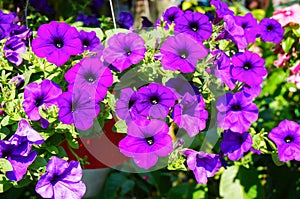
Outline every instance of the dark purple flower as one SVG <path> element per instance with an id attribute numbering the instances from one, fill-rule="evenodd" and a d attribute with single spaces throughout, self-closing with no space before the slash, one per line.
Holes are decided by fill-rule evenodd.
<path id="1" fill-rule="evenodd" d="M 142 16 L 141 19 L 142 17 L 142 29 L 147 29 L 153 27 L 153 23 L 146 17 Z"/>
<path id="2" fill-rule="evenodd" d="M 158 160 L 158 156 L 167 156 L 173 149 L 171 136 L 168 133 L 169 129 L 168 125 L 164 122 L 159 120 L 151 120 L 147 126 L 139 126 L 134 123 L 130 123 L 127 130 L 127 136 L 119 142 L 119 146 L 120 150 L 125 156 L 132 157 L 135 163 L 141 168 L 148 169 L 156 164 Z"/>
<path id="3" fill-rule="evenodd" d="M 218 126 L 223 129 L 225 130 L 229 129 L 232 131 L 242 133 L 247 131 L 250 127 L 251 123 L 256 121 L 258 118 L 258 109 L 256 105 L 252 102 L 252 97 L 247 97 L 243 92 L 239 92 L 234 94 L 228 93 L 227 93 L 219 98 L 216 105 L 217 109 L 219 112 L 217 118 Z"/>
<path id="4" fill-rule="evenodd" d="M 107 48 L 105 49 L 103 54 L 105 61 L 113 65 L 114 66 L 121 72 L 129 67 L 134 64 L 138 64 L 141 60 L 143 60 L 145 52 L 146 52 L 145 43 L 142 37 L 135 33 L 127 33 L 129 34 L 122 33 L 118 33 L 109 38 L 107 42 L 108 44 Z"/>
<path id="5" fill-rule="evenodd" d="M 212 5 L 216 8 L 217 17 L 218 19 L 222 19 L 225 15 L 234 15 L 234 12 L 229 9 L 227 4 L 226 3 L 221 1 L 222 0 L 211 0 L 210 3 Z"/>
<path id="6" fill-rule="evenodd" d="M 250 52 L 248 50 L 242 53 L 236 53 L 232 58 L 232 63 L 231 74 L 233 78 L 241 82 L 243 82 L 250 86 L 253 86 L 261 84 L 263 80 L 263 78 L 267 73 L 267 71 L 264 65 L 265 63 L 264 59 L 261 58 L 258 54 Z"/>
<path id="7" fill-rule="evenodd" d="M 119 14 L 119 18 L 117 22 L 120 28 L 130 29 L 134 29 L 133 28 L 134 19 L 131 13 L 127 12 L 120 12 Z"/>
<path id="8" fill-rule="evenodd" d="M 203 14 L 198 12 L 194 13 L 190 11 L 185 11 L 185 13 L 177 18 L 176 17 L 175 24 L 175 32 L 176 34 L 181 33 L 185 33 L 190 35 L 196 40 L 199 42 L 203 42 L 202 41 L 207 39 L 211 36 L 212 32 L 212 25 L 209 20 L 207 16 Z"/>
<path id="9" fill-rule="evenodd" d="M 237 81 L 233 79 L 230 72 L 231 66 L 230 61 L 230 57 L 224 52 L 220 50 L 217 50 L 212 52 L 212 53 L 215 57 L 214 65 L 214 73 L 216 77 L 221 79 L 223 83 L 225 83 L 232 91 L 235 87 L 235 81 Z"/>
<path id="10" fill-rule="evenodd" d="M 247 43 L 250 43 L 255 42 L 256 38 L 256 34 L 257 36 L 259 33 L 259 25 L 258 27 L 257 19 L 255 19 L 251 13 L 248 13 L 244 16 L 236 16 L 235 18 L 236 24 L 243 28 L 244 32 L 244 35 L 246 38 Z"/>
<path id="11" fill-rule="evenodd" d="M 40 26 L 37 32 L 37 36 L 32 42 L 32 50 L 38 57 L 42 58 L 46 57 L 49 62 L 54 64 L 60 66 L 66 63 L 69 59 L 71 55 L 75 55 L 79 54 L 83 52 L 83 47 L 79 35 L 78 31 L 73 27 L 64 22 L 59 22 L 53 21 L 48 24 L 44 24 Z"/>
<path id="12" fill-rule="evenodd" d="M 201 130 L 205 129 L 206 125 L 206 120 L 208 117 L 208 113 L 205 109 L 205 103 L 201 95 L 195 96 L 191 95 L 190 93 L 186 93 L 180 103 L 174 106 L 173 115 L 174 122 L 178 125 L 178 127 L 185 129 L 190 137 L 192 137 L 198 134 Z"/>
<path id="13" fill-rule="evenodd" d="M 24 96 L 23 107 L 29 119 L 35 121 L 40 120 L 41 118 L 39 111 L 40 108 L 45 109 L 50 106 L 52 105 L 56 105 L 57 103 L 57 99 L 60 95 L 62 92 L 61 88 L 55 83 L 47 79 L 45 79 L 39 84 L 35 82 L 33 82 L 27 85 L 24 89 Z"/>
<path id="14" fill-rule="evenodd" d="M 222 151 L 224 155 L 227 155 L 230 160 L 235 161 L 239 160 L 243 155 L 251 149 L 252 145 L 252 138 L 250 134 L 246 132 L 242 133 L 238 133 L 227 130 L 222 134 L 223 136 L 223 138 L 220 144 L 221 151 Z"/>
<path id="15" fill-rule="evenodd" d="M 109 86 L 111 86 L 113 82 L 113 76 L 109 68 L 104 66 L 102 61 L 96 57 L 92 58 L 86 58 L 82 59 L 79 63 L 74 66 L 65 74 L 65 78 L 69 84 L 69 91 L 74 89 L 79 90 L 84 90 L 88 92 L 90 96 L 94 98 L 97 103 L 103 100 L 106 95 Z"/>
<path id="16" fill-rule="evenodd" d="M 274 19 L 265 18 L 261 20 L 261 21 L 259 24 L 260 32 L 260 36 L 263 41 L 268 42 L 272 42 L 276 44 L 278 44 L 282 41 L 284 32 L 284 30 L 281 26 L 281 24 Z"/>
<path id="17" fill-rule="evenodd" d="M 169 29 L 169 26 L 173 23 L 175 23 L 175 20 L 184 14 L 184 12 L 179 8 L 174 6 L 169 8 L 162 14 L 162 18 L 163 22 L 166 22 L 165 29 Z M 155 27 L 159 25 L 160 25 L 161 20 L 160 19 L 156 22 Z"/>
<path id="18" fill-rule="evenodd" d="M 46 173 L 41 176 L 34 190 L 44 198 L 63 199 L 69 198 L 76 199 L 81 199 L 85 193 L 86 189 L 85 184 L 81 181 L 82 175 L 82 170 L 79 162 L 73 160 L 69 163 L 65 160 L 53 156 L 48 163 L 46 167 Z"/>
<path id="19" fill-rule="evenodd" d="M 164 69 L 169 70 L 179 70 L 184 73 L 194 72 L 196 67 L 197 61 L 204 58 L 208 54 L 208 50 L 200 43 L 191 38 L 189 35 L 183 34 L 176 34 L 178 35 L 168 37 L 164 42 L 161 47 L 160 52 L 162 55 L 161 62 Z"/>
<path id="20" fill-rule="evenodd" d="M 186 93 L 188 93 L 193 96 L 199 94 L 199 91 L 197 87 L 193 85 L 193 82 L 190 82 L 181 78 L 177 77 L 178 78 L 173 78 L 167 81 L 165 85 L 170 89 L 174 91 L 173 92 L 176 96 L 177 99 L 179 99 L 183 97 Z"/>
<path id="21" fill-rule="evenodd" d="M 98 17 L 92 16 L 88 16 L 82 13 L 79 13 L 76 19 L 76 21 L 81 21 L 85 24 L 83 25 L 89 27 L 89 26 L 94 27 L 100 27 L 100 23 L 97 18 Z"/>
<path id="22" fill-rule="evenodd" d="M 58 117 L 61 122 L 65 124 L 74 124 L 77 129 L 81 130 L 86 130 L 90 128 L 93 124 L 93 120 L 98 114 L 100 110 L 99 104 L 95 102 L 95 99 L 85 90 L 75 90 L 71 91 L 62 93 L 58 99 L 58 106 L 59 108 Z"/>
<path id="23" fill-rule="evenodd" d="M 15 13 L 12 12 L 8 14 L 4 14 L 1 9 L 0 12 L 0 40 L 1 40 L 8 36 L 11 30 L 11 28 L 16 17 Z"/>
<path id="24" fill-rule="evenodd" d="M 91 4 L 92 6 L 93 7 L 97 9 L 101 8 L 102 4 L 103 6 L 104 0 L 92 0 Z"/>
<path id="25" fill-rule="evenodd" d="M 19 75 L 19 74 L 15 76 L 9 81 L 9 83 L 17 85 L 16 86 L 16 88 L 19 88 L 24 85 L 24 76 L 23 75 Z"/>
<path id="26" fill-rule="evenodd" d="M 133 121 L 138 114 L 136 109 L 135 104 L 137 102 L 138 98 L 137 92 L 133 90 L 130 88 L 125 88 L 121 90 L 121 92 L 119 100 L 117 100 L 116 105 L 116 113 L 118 116 L 120 118 L 127 121 L 129 119 L 133 119 Z"/>
<path id="27" fill-rule="evenodd" d="M 242 91 L 244 92 L 247 97 L 250 96 L 253 98 L 255 98 L 260 95 L 260 94 L 262 90 L 262 89 L 261 85 L 255 85 L 251 87 L 249 85 L 245 84 L 244 84 L 241 90 Z"/>
<path id="28" fill-rule="evenodd" d="M 11 37 L 16 36 L 18 37 L 27 44 L 28 44 L 28 39 L 32 36 L 32 32 L 31 29 L 30 29 L 25 26 L 20 26 L 16 24 L 15 23 L 12 27 L 12 31 L 11 29 L 10 34 Z"/>
<path id="29" fill-rule="evenodd" d="M 278 154 L 280 161 L 285 162 L 292 160 L 295 160 L 300 161 L 300 126 L 297 122 L 286 120 L 281 121 L 278 126 L 272 129 L 268 136 L 276 145 L 278 149 Z"/>
<path id="30" fill-rule="evenodd" d="M 168 115 L 169 111 L 170 108 L 174 106 L 176 97 L 175 96 L 173 92 L 168 88 L 162 85 L 155 83 L 151 83 L 147 86 L 142 87 L 138 90 L 138 94 L 139 98 L 135 105 L 137 109 L 139 114 L 145 117 L 151 116 L 153 118 L 164 118 Z"/>
<path id="31" fill-rule="evenodd" d="M 189 169 L 193 171 L 194 174 L 198 184 L 203 184 L 207 183 L 209 177 L 213 177 L 215 174 L 222 167 L 219 155 L 213 154 L 208 154 L 202 151 L 198 152 L 195 151 L 190 149 L 188 149 L 183 151 L 183 152 L 187 157 L 187 164 Z"/>
<path id="32" fill-rule="evenodd" d="M 82 43 L 84 50 L 86 50 L 93 51 L 98 45 L 102 45 L 100 43 L 100 39 L 96 36 L 96 32 L 95 31 L 87 32 L 83 30 L 82 29 L 79 33 L 80 35 L 79 37 Z"/>
<path id="33" fill-rule="evenodd" d="M 50 14 L 54 14 L 55 12 L 49 5 L 47 1 L 48 0 L 29 0 L 30 5 L 34 7 L 35 8 L 37 12 L 42 13 Z"/>
<path id="34" fill-rule="evenodd" d="M 23 59 L 20 55 L 21 54 L 26 52 L 26 47 L 24 43 L 21 39 L 16 36 L 12 36 L 14 37 L 10 37 L 6 42 L 3 49 L 5 56 L 9 61 L 17 66 L 18 66 L 22 63 Z"/>

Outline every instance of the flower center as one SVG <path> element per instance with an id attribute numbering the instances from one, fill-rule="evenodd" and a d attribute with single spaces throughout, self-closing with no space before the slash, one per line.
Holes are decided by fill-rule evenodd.
<path id="1" fill-rule="evenodd" d="M 37 98 L 35 101 L 35 107 L 38 107 L 42 105 L 43 103 L 43 98 L 39 97 L 41 98 Z"/>
<path id="2" fill-rule="evenodd" d="M 147 144 L 151 146 L 152 145 L 154 144 L 154 138 L 153 137 L 150 137 L 146 138 L 146 140 Z"/>
<path id="3" fill-rule="evenodd" d="M 289 10 L 290 11 L 286 11 L 284 14 L 284 15 L 289 16 L 293 14 L 293 12 Z"/>
<path id="4" fill-rule="evenodd" d="M 187 50 L 185 48 L 184 50 L 180 50 L 179 53 L 181 59 L 186 59 L 188 56 L 189 55 Z"/>
<path id="5" fill-rule="evenodd" d="M 78 102 L 73 102 L 71 105 L 71 112 L 74 113 L 78 107 Z"/>
<path id="6" fill-rule="evenodd" d="M 96 79 L 96 76 L 94 74 L 90 73 L 88 74 L 87 74 L 84 76 L 85 80 L 89 82 L 90 83 L 94 83 Z"/>
<path id="7" fill-rule="evenodd" d="M 150 99 L 149 99 L 151 104 L 154 105 L 158 104 L 159 102 L 159 97 L 157 96 L 151 96 Z"/>
<path id="8" fill-rule="evenodd" d="M 172 22 L 174 22 L 175 18 L 175 17 L 176 16 L 172 15 L 168 17 L 168 20 Z"/>
<path id="9" fill-rule="evenodd" d="M 248 62 L 246 62 L 243 66 L 244 71 L 245 70 L 248 70 L 252 68 L 252 64 Z"/>
<path id="10" fill-rule="evenodd" d="M 127 56 L 131 55 L 131 51 L 130 47 L 128 47 L 124 49 L 126 53 Z"/>
<path id="11" fill-rule="evenodd" d="M 60 176 L 55 174 L 56 175 L 53 175 L 52 179 L 50 181 L 51 184 L 54 185 L 60 180 Z"/>
<path id="12" fill-rule="evenodd" d="M 59 38 L 55 38 L 54 40 L 54 44 L 56 47 L 57 48 L 62 48 L 64 45 L 63 39 Z"/>
<path id="13" fill-rule="evenodd" d="M 199 28 L 199 24 L 196 22 L 191 22 L 189 25 L 192 31 L 197 32 Z"/>
<path id="14" fill-rule="evenodd" d="M 275 28 L 271 25 L 268 25 L 267 28 L 268 33 L 269 32 L 273 30 Z"/>
<path id="15" fill-rule="evenodd" d="M 295 139 L 289 135 L 284 138 L 285 143 L 290 143 Z"/>
<path id="16" fill-rule="evenodd" d="M 247 27 L 247 23 L 243 23 L 242 26 L 243 30 L 244 29 Z"/>
<path id="17" fill-rule="evenodd" d="M 231 106 L 231 110 L 234 111 L 241 111 L 242 109 L 240 105 L 238 104 L 234 104 L 236 105 Z"/>
<path id="18" fill-rule="evenodd" d="M 82 42 L 83 46 L 85 47 L 89 47 L 90 45 L 90 41 L 88 39 L 84 39 Z"/>
<path id="19" fill-rule="evenodd" d="M 133 106 L 136 101 L 135 99 L 130 99 L 129 102 L 128 107 L 129 109 Z"/>

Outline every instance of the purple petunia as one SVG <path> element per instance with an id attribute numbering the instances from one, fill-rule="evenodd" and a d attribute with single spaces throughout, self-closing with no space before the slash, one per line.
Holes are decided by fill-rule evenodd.
<path id="1" fill-rule="evenodd" d="M 74 124 L 77 129 L 82 130 L 86 130 L 93 126 L 93 120 L 98 114 L 100 110 L 99 104 L 95 102 L 95 100 L 92 95 L 91 97 L 89 92 L 85 90 L 81 90 L 73 89 L 73 91 L 70 91 L 62 93 L 58 99 L 58 106 L 59 108 L 58 117 L 61 122 L 65 124 Z"/>
<path id="2" fill-rule="evenodd" d="M 102 62 L 96 57 L 91 58 L 86 58 L 82 59 L 79 63 L 74 66 L 65 74 L 65 78 L 69 84 L 69 91 L 74 89 L 79 90 L 84 90 L 88 92 L 91 97 L 95 98 L 96 103 L 102 101 L 106 95 L 109 86 L 111 86 L 113 82 L 113 76 L 109 68 L 104 66 Z"/>
<path id="3" fill-rule="evenodd" d="M 46 58 L 48 62 L 53 63 L 58 66 L 65 64 L 69 59 L 71 55 L 75 55 L 79 54 L 83 52 L 83 47 L 81 41 L 79 37 L 80 36 L 76 28 L 72 27 L 64 22 L 59 22 L 53 21 L 48 24 L 44 24 L 40 26 L 37 32 L 37 36 L 32 42 L 32 50 L 38 57 L 42 58 Z"/>
<path id="4" fill-rule="evenodd" d="M 251 149 L 252 145 L 252 138 L 250 134 L 246 132 L 242 133 L 238 133 L 227 130 L 222 134 L 223 136 L 223 138 L 220 144 L 221 151 L 222 151 L 224 155 L 227 155 L 230 160 L 235 161 L 239 160 L 243 155 Z"/>
<path id="5" fill-rule="evenodd" d="M 236 53 L 232 58 L 232 64 L 231 73 L 233 78 L 241 82 L 243 82 L 250 86 L 253 86 L 261 84 L 263 80 L 263 78 L 267 73 L 267 71 L 264 65 L 265 63 L 264 59 L 261 58 L 258 54 L 250 52 L 248 50 L 242 53 Z"/>
<path id="6" fill-rule="evenodd" d="M 260 32 L 260 36 L 263 41 L 268 42 L 272 42 L 276 44 L 279 44 L 283 38 L 284 30 L 281 26 L 280 23 L 273 19 L 263 18 L 259 24 Z"/>
<path id="7" fill-rule="evenodd" d="M 79 37 L 82 43 L 84 50 L 88 50 L 91 51 L 95 50 L 95 49 L 98 45 L 102 45 L 100 43 L 100 39 L 96 36 L 96 32 L 95 31 L 87 32 L 83 30 L 82 29 L 79 33 L 80 35 Z"/>
<path id="8" fill-rule="evenodd" d="M 122 28 L 129 29 L 133 29 L 134 19 L 131 13 L 127 12 L 120 12 L 119 14 L 119 18 L 117 22 L 121 29 Z"/>
<path id="9" fill-rule="evenodd" d="M 111 64 L 115 67 L 121 72 L 128 68 L 129 67 L 134 64 L 138 64 L 141 60 L 143 60 L 145 52 L 146 52 L 145 43 L 142 37 L 135 33 L 127 33 L 129 34 L 122 33 L 118 33 L 109 38 L 107 42 L 108 44 L 107 48 L 105 49 L 104 50 L 103 54 L 105 61 Z"/>
<path id="10" fill-rule="evenodd" d="M 137 102 L 138 98 L 137 92 L 133 90 L 130 88 L 125 88 L 121 90 L 120 98 L 116 103 L 116 113 L 118 116 L 120 118 L 127 121 L 130 120 L 135 120 L 135 118 L 138 114 L 136 109 L 135 104 Z"/>
<path id="11" fill-rule="evenodd" d="M 164 42 L 161 47 L 160 52 L 162 55 L 161 62 L 164 69 L 169 70 L 179 70 L 184 73 L 194 72 L 196 67 L 197 61 L 204 58 L 208 54 L 208 50 L 201 43 L 197 42 L 188 35 L 184 34 L 176 34 L 178 35 L 168 37 Z"/>
<path id="12" fill-rule="evenodd" d="M 235 18 L 236 24 L 243 28 L 244 32 L 244 35 L 247 41 L 247 43 L 250 43 L 255 42 L 256 38 L 256 34 L 257 36 L 259 33 L 259 25 L 258 27 L 257 19 L 255 19 L 251 13 L 248 13 L 244 16 L 236 16 Z"/>
<path id="13" fill-rule="evenodd" d="M 201 95 L 196 96 L 192 96 L 190 93 L 186 93 L 183 97 L 180 103 L 174 106 L 173 115 L 174 123 L 175 123 L 181 128 L 185 129 L 190 137 L 192 137 L 198 134 L 201 130 L 205 129 L 206 125 L 206 120 L 208 117 L 208 112 L 204 109 L 205 107 L 205 103 Z"/>
<path id="14" fill-rule="evenodd" d="M 251 123 L 256 121 L 258 118 L 258 109 L 256 105 L 252 101 L 252 97 L 248 97 L 242 92 L 238 92 L 234 94 L 230 93 L 227 93 L 219 98 L 217 102 L 216 107 L 219 112 L 217 116 L 217 122 L 219 127 L 225 130 L 229 129 L 232 131 L 242 133 L 247 131 L 250 127 Z"/>
<path id="15" fill-rule="evenodd" d="M 76 21 L 82 21 L 84 24 L 84 26 L 91 27 L 89 26 L 94 27 L 98 27 L 100 26 L 100 22 L 98 21 L 97 17 L 93 16 L 88 16 L 82 13 L 79 13 L 76 19 Z"/>
<path id="16" fill-rule="evenodd" d="M 13 24 L 12 29 L 10 32 L 10 35 L 11 37 L 16 36 L 20 38 L 25 44 L 28 44 L 29 40 L 29 39 L 32 35 L 32 33 L 31 29 L 30 29 L 25 26 L 20 26 L 16 24 Z"/>
<path id="17" fill-rule="evenodd" d="M 167 23 L 166 24 L 164 28 L 167 29 L 168 29 L 171 24 L 175 22 L 175 20 L 184 14 L 184 13 L 180 8 L 173 6 L 169 8 L 162 14 L 162 20 Z M 160 23 L 160 19 L 156 22 L 155 27 L 159 25 Z"/>
<path id="18" fill-rule="evenodd" d="M 191 35 L 196 41 L 201 42 L 207 39 L 211 36 L 212 32 L 212 25 L 209 20 L 207 16 L 203 14 L 198 12 L 194 13 L 190 11 L 185 11 L 185 13 L 177 18 L 176 17 L 175 24 L 175 34 L 184 33 Z"/>
<path id="19" fill-rule="evenodd" d="M 41 144 L 45 141 L 40 135 L 40 134 L 30 127 L 29 123 L 23 119 L 18 123 L 18 128 L 14 135 L 7 141 L 5 140 L 0 140 L 0 158 L 4 158 L 8 160 L 12 166 L 13 170 L 6 172 L 7 177 L 11 180 L 16 181 L 20 181 L 26 173 L 28 167 L 35 159 L 37 155 L 36 151 L 31 151 L 32 144 Z"/>
<path id="20" fill-rule="evenodd" d="M 6 42 L 3 49 L 5 56 L 9 61 L 17 66 L 18 66 L 23 62 L 23 58 L 19 55 L 26 52 L 26 47 L 24 43 L 19 37 L 15 36 L 12 37 L 10 37 Z"/>
<path id="21" fill-rule="evenodd" d="M 31 5 L 35 8 L 37 12 L 41 13 L 45 13 L 54 14 L 55 12 L 49 5 L 47 1 L 48 0 L 29 0 L 30 5 Z"/>
<path id="22" fill-rule="evenodd" d="M 294 121 L 286 120 L 281 121 L 278 126 L 272 129 L 268 136 L 276 145 L 278 149 L 278 154 L 280 161 L 285 162 L 292 160 L 295 160 L 300 161 L 300 125 Z"/>
<path id="23" fill-rule="evenodd" d="M 217 18 L 218 20 L 216 21 L 220 21 L 220 19 L 221 19 L 226 15 L 234 15 L 234 12 L 228 8 L 228 5 L 224 2 L 223 2 L 220 0 L 211 0 L 210 3 L 212 5 L 216 8 Z"/>
<path id="24" fill-rule="evenodd" d="M 168 125 L 164 122 L 159 120 L 152 120 L 145 126 L 139 126 L 134 124 L 136 123 L 131 123 L 128 125 L 127 136 L 119 142 L 119 146 L 120 150 L 125 156 L 132 157 L 135 163 L 141 168 L 148 169 L 156 164 L 158 160 L 158 156 L 167 156 L 173 149 L 171 136 L 168 133 L 169 129 Z"/>
<path id="25" fill-rule="evenodd" d="M 49 80 L 45 79 L 39 84 L 35 82 L 33 82 L 27 85 L 24 89 L 24 96 L 23 107 L 29 119 L 35 121 L 42 119 L 40 115 L 39 110 L 40 108 L 45 109 L 50 106 L 52 105 L 56 105 L 57 103 L 57 99 L 62 92 L 61 88 L 55 83 Z M 47 125 L 43 127 L 46 128 Z"/>
<path id="26" fill-rule="evenodd" d="M 138 91 L 137 93 L 139 98 L 138 100 L 135 104 L 136 110 L 137 108 L 138 113 L 144 117 L 160 118 L 164 118 L 168 115 L 169 111 L 170 108 L 174 106 L 176 97 L 175 96 L 173 92 L 168 88 L 162 85 L 155 83 L 151 83 L 147 86 L 141 87 Z"/>
<path id="27" fill-rule="evenodd" d="M 41 176 L 34 190 L 44 198 L 62 199 L 69 198 L 76 199 L 80 199 L 84 196 L 86 189 L 85 184 L 81 181 L 82 175 L 82 170 L 79 162 L 73 160 L 69 163 L 65 160 L 53 156 L 48 163 L 46 167 L 46 173 Z"/>
<path id="28" fill-rule="evenodd" d="M 207 183 L 209 177 L 213 177 L 214 176 L 216 172 L 218 172 L 221 167 L 221 163 L 219 155 L 213 154 L 208 154 L 202 151 L 198 152 L 195 151 L 190 149 L 188 149 L 183 151 L 183 152 L 187 157 L 187 164 L 189 169 L 193 171 L 194 174 L 198 184 L 203 184 Z"/>
<path id="29" fill-rule="evenodd" d="M 15 13 L 12 12 L 8 14 L 3 13 L 1 9 L 0 12 L 0 40 L 1 40 L 8 36 L 11 30 L 12 26 L 13 23 L 16 17 Z"/>
<path id="30" fill-rule="evenodd" d="M 241 89 L 241 91 L 243 91 L 244 92 L 246 96 L 252 96 L 250 97 L 255 98 L 260 95 L 260 94 L 262 90 L 262 86 L 260 85 L 255 85 L 251 87 L 248 85 L 246 84 L 245 83 Z"/>

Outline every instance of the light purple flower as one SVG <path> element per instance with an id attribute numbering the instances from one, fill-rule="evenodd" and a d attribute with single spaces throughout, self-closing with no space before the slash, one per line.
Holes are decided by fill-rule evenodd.
<path id="1" fill-rule="evenodd" d="M 19 75 L 19 74 L 15 76 L 9 81 L 9 83 L 17 85 L 16 86 L 16 88 L 19 88 L 24 85 L 24 76 L 23 75 Z"/>
<path id="2" fill-rule="evenodd" d="M 225 15 L 234 15 L 234 12 L 229 9 L 227 4 L 226 3 L 221 1 L 222 0 L 211 0 L 210 3 L 212 5 L 216 8 L 217 17 L 218 19 L 222 19 Z"/>
<path id="3" fill-rule="evenodd" d="M 79 35 L 78 31 L 73 27 L 64 22 L 59 22 L 53 21 L 48 24 L 44 24 L 40 26 L 37 32 L 37 36 L 32 42 L 32 50 L 38 57 L 42 58 L 46 58 L 48 62 L 53 63 L 58 66 L 65 64 L 69 59 L 71 55 L 75 55 L 79 54 L 83 52 L 83 47 Z"/>
<path id="4" fill-rule="evenodd" d="M 205 129 L 206 125 L 206 120 L 208 117 L 208 112 L 204 109 L 205 107 L 205 103 L 201 95 L 196 96 L 192 96 L 190 93 L 186 93 L 183 97 L 180 103 L 174 106 L 173 115 L 174 122 L 178 125 L 178 127 L 185 129 L 190 137 L 192 137 L 198 134 L 201 130 Z"/>
<path id="5" fill-rule="evenodd" d="M 293 121 L 288 120 L 284 120 L 280 122 L 278 126 L 272 129 L 268 136 L 276 145 L 278 149 L 278 154 L 280 161 L 285 162 L 292 160 L 295 160 L 300 161 L 300 125 L 297 123 Z"/>
<path id="6" fill-rule="evenodd" d="M 105 49 L 103 54 L 105 61 L 111 64 L 115 67 L 121 72 L 128 68 L 129 67 L 134 64 L 138 64 L 141 60 L 143 60 L 145 52 L 146 52 L 145 43 L 142 37 L 135 33 L 127 33 L 129 34 L 122 33 L 118 33 L 109 38 L 107 42 L 108 44 L 107 48 Z"/>
<path id="7" fill-rule="evenodd" d="M 221 168 L 221 163 L 219 155 L 213 154 L 208 154 L 202 151 L 198 152 L 195 151 L 190 149 L 188 149 L 183 151 L 183 152 L 187 157 L 187 164 L 189 169 L 192 170 L 195 176 L 196 180 L 198 184 L 203 184 L 207 183 L 209 177 L 213 177 L 217 171 Z"/>
<path id="8" fill-rule="evenodd" d="M 135 118 L 138 114 L 136 109 L 135 104 L 137 102 L 138 98 L 137 92 L 133 90 L 130 88 L 125 88 L 121 90 L 120 98 L 117 100 L 116 105 L 116 113 L 118 116 L 120 118 L 127 121 L 128 120 L 135 120 Z"/>
<path id="9" fill-rule="evenodd" d="M 3 13 L 1 9 L 0 12 L 0 40 L 1 40 L 8 36 L 11 30 L 13 22 L 14 22 L 16 16 L 15 13 L 12 12 L 8 14 Z"/>
<path id="10" fill-rule="evenodd" d="M 15 36 L 11 37 L 6 41 L 6 42 L 3 49 L 5 56 L 9 61 L 17 66 L 18 66 L 23 62 L 23 58 L 19 55 L 26 52 L 26 47 L 24 43 L 19 37 Z"/>
<path id="11" fill-rule="evenodd" d="M 48 163 L 46 169 L 46 174 L 42 175 L 38 182 L 36 186 L 35 191 L 44 198 L 61 199 L 71 198 L 74 199 L 80 199 L 84 196 L 86 189 L 85 184 L 81 181 L 82 175 L 82 170 L 79 162 L 71 160 L 70 163 L 62 159 L 53 156 Z"/>
<path id="12" fill-rule="evenodd" d="M 96 36 L 96 32 L 95 31 L 87 32 L 83 30 L 82 29 L 79 33 L 80 35 L 79 37 L 82 43 L 84 50 L 88 50 L 91 51 L 95 50 L 95 49 L 98 45 L 102 45 L 100 43 L 100 39 Z"/>
<path id="13" fill-rule="evenodd" d="M 242 133 L 238 133 L 227 130 L 222 134 L 223 138 L 220 144 L 221 151 L 222 151 L 224 155 L 227 155 L 230 160 L 235 161 L 239 160 L 242 156 L 243 158 L 244 153 L 248 152 L 252 147 L 252 138 L 250 134 L 246 132 Z"/>
<path id="14" fill-rule="evenodd" d="M 229 129 L 232 131 L 242 133 L 247 131 L 250 127 L 252 122 L 255 122 L 258 118 L 258 109 L 256 105 L 252 101 L 252 97 L 247 97 L 243 92 L 239 92 L 234 94 L 227 93 L 219 98 L 216 105 L 217 109 L 219 112 L 217 116 L 217 122 L 219 127 L 225 130 Z"/>
<path id="15" fill-rule="evenodd" d="M 168 37 L 164 42 L 161 47 L 160 52 L 162 55 L 161 62 L 164 69 L 169 70 L 179 70 L 184 73 L 194 72 L 196 67 L 197 61 L 204 58 L 208 53 L 208 51 L 201 43 L 197 42 L 188 35 L 186 34 L 176 34 L 178 35 Z"/>
<path id="16" fill-rule="evenodd" d="M 172 143 L 172 138 L 168 133 L 169 129 L 167 124 L 165 122 L 158 120 L 151 120 L 149 124 L 145 126 L 139 126 L 134 123 L 130 123 L 128 127 L 127 136 L 119 142 L 119 146 L 120 150 L 125 156 L 132 157 L 135 163 L 141 168 L 148 169 L 156 164 L 159 156 L 166 156 L 173 150 Z"/>
<path id="17" fill-rule="evenodd" d="M 247 43 L 250 43 L 255 42 L 257 34 L 258 36 L 259 34 L 259 27 L 257 22 L 257 18 L 256 20 L 251 13 L 248 13 L 244 16 L 236 16 L 235 18 L 236 24 L 243 28 L 244 32 L 244 35 L 247 41 Z"/>

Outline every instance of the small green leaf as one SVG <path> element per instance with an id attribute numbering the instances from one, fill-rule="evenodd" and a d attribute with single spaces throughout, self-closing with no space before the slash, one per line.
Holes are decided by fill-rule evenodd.
<path id="1" fill-rule="evenodd" d="M 292 30 L 294 34 L 298 37 L 300 37 L 300 26 L 297 27 L 299 28 L 293 28 Z"/>
<path id="2" fill-rule="evenodd" d="M 282 166 L 286 163 L 280 161 L 279 158 L 278 153 L 272 153 L 272 155 L 271 156 L 273 161 L 276 166 Z"/>
<path id="3" fill-rule="evenodd" d="M 0 158 L 0 171 L 2 171 L 4 173 L 8 171 L 12 171 L 13 169 L 11 163 L 7 160 L 3 158 Z"/>
<path id="4" fill-rule="evenodd" d="M 127 133 L 127 128 L 128 128 L 126 124 L 125 120 L 119 120 L 115 123 L 114 127 L 115 125 L 116 131 L 116 132 L 121 133 Z"/>
<path id="5" fill-rule="evenodd" d="M 291 49 L 292 45 L 294 44 L 295 40 L 293 37 L 289 37 L 285 39 L 282 43 L 282 45 L 284 52 L 288 53 Z"/>
<path id="6" fill-rule="evenodd" d="M 8 190 L 12 187 L 12 183 L 9 181 L 7 179 L 5 175 L 0 174 L 0 193 L 2 193 Z"/>

